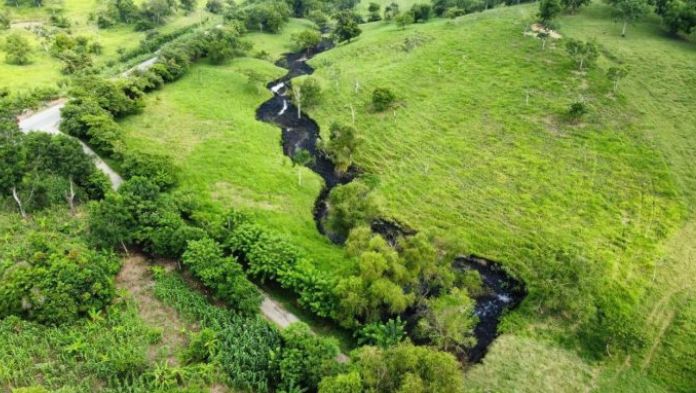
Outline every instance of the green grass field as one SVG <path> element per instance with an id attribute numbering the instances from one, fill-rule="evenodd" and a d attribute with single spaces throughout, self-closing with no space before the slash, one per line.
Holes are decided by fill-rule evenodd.
<path id="1" fill-rule="evenodd" d="M 147 97 L 146 108 L 141 115 L 130 117 L 122 122 L 128 147 L 134 150 L 169 155 L 182 171 L 182 188 L 208 194 L 223 207 L 233 207 L 252 212 L 266 226 L 286 235 L 320 264 L 332 270 L 347 266 L 342 248 L 334 245 L 317 232 L 312 216 L 313 203 L 323 185 L 321 179 L 306 168 L 293 167 L 291 161 L 283 155 L 280 145 L 280 130 L 276 127 L 255 120 L 255 109 L 271 95 L 262 84 L 251 85 L 244 72 L 251 70 L 261 73 L 270 81 L 283 75 L 285 71 L 264 60 L 246 58 L 234 60 L 226 66 L 197 65 L 181 80 Z M 291 49 L 289 37 L 254 34 L 249 39 L 255 43 L 254 51 L 264 49 L 275 58 Z M 295 21 L 288 26 L 289 31 L 303 29 L 306 23 Z M 302 171 L 302 184 L 298 184 L 298 170 Z"/>
<path id="2" fill-rule="evenodd" d="M 44 8 L 24 6 L 17 8 L 4 4 L 0 6 L 10 10 L 13 23 L 18 24 L 8 30 L 0 31 L 0 42 L 4 41 L 4 37 L 13 32 L 18 31 L 28 39 L 32 48 L 31 64 L 18 66 L 5 63 L 5 52 L 0 50 L 0 86 L 9 88 L 14 91 L 22 91 L 37 87 L 56 86 L 56 83 L 65 77 L 60 71 L 62 63 L 53 57 L 43 49 L 40 39 L 21 23 L 39 23 L 49 26 L 49 12 Z M 64 15 L 73 23 L 69 31 L 74 35 L 80 35 L 89 37 L 103 46 L 103 52 L 94 58 L 95 65 L 102 66 L 118 61 L 118 55 L 117 51 L 121 48 L 127 50 L 136 48 L 142 39 L 146 36 L 145 32 L 135 32 L 132 26 L 118 25 L 105 29 L 98 29 L 94 22 L 89 21 L 89 15 L 98 9 L 100 3 L 95 0 L 67 0 L 64 5 Z M 186 15 L 181 11 L 168 18 L 167 23 L 157 30 L 162 33 L 167 33 L 186 26 L 199 23 L 206 18 L 218 19 L 217 17 L 201 10 L 204 4 L 200 3 L 199 11 Z"/>

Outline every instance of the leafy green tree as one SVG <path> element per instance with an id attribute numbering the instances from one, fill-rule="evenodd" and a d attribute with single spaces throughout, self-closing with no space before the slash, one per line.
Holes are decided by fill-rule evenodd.
<path id="1" fill-rule="evenodd" d="M 634 23 L 645 16 L 649 10 L 649 5 L 647 0 L 606 0 L 614 8 L 613 13 L 614 17 L 624 23 L 623 24 L 621 35 L 625 37 L 628 23 Z"/>
<path id="2" fill-rule="evenodd" d="M 386 323 L 377 322 L 368 324 L 362 327 L 359 332 L 358 339 L 359 345 L 375 345 L 383 349 L 399 344 L 406 336 L 405 327 L 405 323 L 401 321 L 400 316 L 395 319 L 389 319 Z"/>
<path id="3" fill-rule="evenodd" d="M 359 373 L 355 371 L 324 378 L 319 385 L 319 393 L 363 393 L 362 385 L 362 381 Z"/>
<path id="4" fill-rule="evenodd" d="M 291 94 L 293 102 L 298 109 L 297 112 L 298 120 L 301 116 L 301 112 L 302 108 L 309 108 L 318 104 L 321 99 L 321 87 L 318 81 L 314 78 L 309 77 L 302 80 L 301 82 L 292 84 Z"/>
<path id="5" fill-rule="evenodd" d="M 357 135 L 357 131 L 352 126 L 344 125 L 337 123 L 332 123 L 330 130 L 330 136 L 327 142 L 322 141 L 321 146 L 323 150 L 335 164 L 335 168 L 338 173 L 342 173 L 346 172 L 353 162 L 353 155 L 360 143 L 360 139 Z"/>
<path id="6" fill-rule="evenodd" d="M 432 12 L 432 5 L 425 3 L 417 3 L 412 6 L 410 12 L 412 13 L 413 17 L 415 23 L 428 21 L 430 19 Z"/>
<path id="7" fill-rule="evenodd" d="M 443 350 L 447 351 L 458 350 L 474 346 L 476 341 L 473 330 L 478 320 L 475 314 L 475 302 L 470 298 L 465 290 L 454 288 L 450 293 L 436 298 L 426 300 L 427 308 L 426 315 L 419 321 L 418 328 L 420 334 L 430 340 Z"/>
<path id="8" fill-rule="evenodd" d="M 613 90 L 615 93 L 618 89 L 619 81 L 624 78 L 628 75 L 628 69 L 624 66 L 616 66 L 614 67 L 610 67 L 607 72 L 607 76 L 613 83 Z"/>
<path id="9" fill-rule="evenodd" d="M 163 24 L 166 17 L 172 15 L 174 11 L 175 3 L 173 0 L 148 0 L 141 4 L 140 9 L 141 14 L 147 19 L 152 22 L 158 25 Z"/>
<path id="10" fill-rule="evenodd" d="M 662 17 L 663 23 L 667 28 L 670 33 L 675 34 L 681 32 L 687 35 L 691 33 L 696 26 L 696 0 L 656 0 L 656 12 Z"/>
<path id="11" fill-rule="evenodd" d="M 413 13 L 409 11 L 410 12 L 405 12 L 397 15 L 395 18 L 396 25 L 402 29 L 405 29 L 406 26 L 414 23 L 415 22 L 414 15 Z"/>
<path id="12" fill-rule="evenodd" d="M 335 15 L 336 21 L 336 25 L 333 32 L 334 41 L 335 40 L 340 43 L 346 41 L 350 43 L 352 39 L 360 35 L 362 31 L 359 27 L 351 11 L 343 11 Z"/>
<path id="13" fill-rule="evenodd" d="M 20 198 L 19 198 L 17 190 L 26 170 L 26 150 L 23 143 L 23 135 L 17 130 L 15 124 L 14 129 L 10 128 L 0 130 L 0 194 L 5 195 L 11 193 L 23 218 L 26 214 Z"/>
<path id="14" fill-rule="evenodd" d="M 251 49 L 251 43 L 240 38 L 240 34 L 237 29 L 228 27 L 217 27 L 209 30 L 205 37 L 205 48 L 207 56 L 211 63 L 216 64 L 221 64 L 236 57 L 242 56 Z"/>
<path id="15" fill-rule="evenodd" d="M 301 32 L 293 34 L 291 38 L 295 43 L 296 46 L 301 50 L 307 51 L 316 47 L 321 41 L 321 33 L 317 31 L 308 29 Z"/>
<path id="16" fill-rule="evenodd" d="M 578 67 L 578 71 L 582 71 L 586 67 L 591 67 L 597 59 L 599 55 L 599 52 L 596 44 L 590 41 L 586 42 L 574 39 L 568 39 L 566 42 L 566 50 L 567 52 L 575 62 Z"/>
<path id="17" fill-rule="evenodd" d="M 546 25 L 560 13 L 562 9 L 560 0 L 541 0 L 539 3 L 539 10 L 538 15 L 540 22 L 544 25 Z"/>
<path id="18" fill-rule="evenodd" d="M 450 354 L 423 346 L 415 346 L 409 343 L 402 343 L 396 346 L 385 349 L 368 346 L 364 346 L 352 353 L 352 361 L 348 372 L 324 379 L 320 386 L 319 393 L 330 393 L 337 392 L 339 388 L 354 389 L 360 382 L 363 389 L 356 391 L 401 393 L 410 392 L 437 393 L 441 392 L 456 393 L 463 393 L 465 385 L 462 381 L 462 371 L 459 362 Z M 351 392 L 354 390 L 345 390 Z"/>
<path id="19" fill-rule="evenodd" d="M 191 13 L 191 12 L 195 11 L 197 4 L 197 0 L 179 0 L 180 7 L 187 13 Z"/>
<path id="20" fill-rule="evenodd" d="M 314 391 L 323 377 L 336 367 L 336 357 L 339 353 L 338 345 L 335 339 L 323 338 L 313 333 L 305 323 L 295 323 L 281 331 L 283 345 L 279 365 L 281 380 L 281 388 L 288 390 L 291 386 L 295 386 Z"/>
<path id="21" fill-rule="evenodd" d="M 358 181 L 354 181 L 345 185 L 341 185 L 334 188 L 329 196 L 328 203 L 328 210 L 326 222 L 327 228 L 333 235 L 344 240 L 352 229 L 358 226 L 367 224 L 378 215 L 378 203 L 370 189 L 364 182 Z"/>
<path id="22" fill-rule="evenodd" d="M 384 12 L 384 20 L 389 21 L 390 21 L 397 17 L 400 13 L 399 5 L 393 2 L 391 3 L 385 7 Z"/>
<path id="23" fill-rule="evenodd" d="M 250 314 L 256 313 L 261 303 L 261 295 L 253 284 L 248 281 L 240 264 L 232 257 L 223 257 L 222 248 L 217 242 L 207 237 L 200 240 L 190 241 L 182 257 L 184 263 L 205 285 L 213 290 L 215 296 L 225 301 L 227 305 L 239 312 Z"/>
<path id="24" fill-rule="evenodd" d="M 339 301 L 338 317 L 342 324 L 346 326 L 356 325 L 356 319 L 365 322 L 375 322 L 387 315 L 394 315 L 402 312 L 414 302 L 416 296 L 412 293 L 406 293 L 404 287 L 412 282 L 408 272 L 397 252 L 380 236 L 371 234 L 369 227 L 359 227 L 352 231 L 347 243 L 348 254 L 358 258 L 357 271 L 354 275 L 341 279 L 336 286 L 336 291 Z"/>
<path id="25" fill-rule="evenodd" d="M 307 18 L 316 24 L 317 28 L 321 31 L 326 31 L 329 26 L 329 18 L 326 14 L 319 10 L 313 10 L 308 14 Z"/>
<path id="26" fill-rule="evenodd" d="M 368 7 L 369 16 L 368 19 L 371 22 L 378 21 L 382 19 L 381 15 L 380 14 L 380 8 L 381 8 L 379 4 L 372 2 L 371 2 Z"/>
<path id="27" fill-rule="evenodd" d="M 579 9 L 584 6 L 590 5 L 591 1 L 592 0 L 561 0 L 561 3 L 564 9 L 568 10 L 570 13 L 574 13 Z"/>
<path id="28" fill-rule="evenodd" d="M 314 157 L 305 149 L 298 149 L 292 157 L 293 166 L 298 166 L 298 185 L 302 186 L 302 167 L 307 166 L 314 162 Z"/>
<path id="29" fill-rule="evenodd" d="M 372 99 L 373 106 L 377 111 L 381 112 L 385 110 L 390 108 L 393 104 L 396 98 L 395 94 L 391 90 L 387 88 L 377 88 L 373 90 Z"/>
<path id="30" fill-rule="evenodd" d="M 32 52 L 32 48 L 28 40 L 20 33 L 14 32 L 7 36 L 3 45 L 3 48 L 6 53 L 6 61 L 8 64 L 23 65 L 30 63 L 30 56 Z"/>
<path id="31" fill-rule="evenodd" d="M 224 4 L 219 0 L 208 0 L 206 3 L 205 7 L 208 12 L 215 14 L 219 14 L 223 12 L 224 8 Z"/>

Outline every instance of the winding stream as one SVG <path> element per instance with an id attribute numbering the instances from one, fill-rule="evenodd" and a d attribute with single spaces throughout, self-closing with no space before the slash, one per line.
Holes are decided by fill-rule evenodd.
<path id="1" fill-rule="evenodd" d="M 281 128 L 283 154 L 291 158 L 301 149 L 308 150 L 314 161 L 307 166 L 324 179 L 325 185 L 315 202 L 313 214 L 318 231 L 328 237 L 335 243 L 341 243 L 343 239 L 334 238 L 328 234 L 323 226 L 323 220 L 327 214 L 327 199 L 332 189 L 338 185 L 348 183 L 357 177 L 359 170 L 353 166 L 344 174 L 337 174 L 333 163 L 318 149 L 317 142 L 321 138 L 318 124 L 305 113 L 301 112 L 298 117 L 298 110 L 289 97 L 291 79 L 303 75 L 311 75 L 315 70 L 305 62 L 315 55 L 332 48 L 332 43 L 324 41 L 316 47 L 304 52 L 286 54 L 276 65 L 288 70 L 287 74 L 280 78 L 271 82 L 267 86 L 274 96 L 260 105 L 256 112 L 257 119 L 276 125 Z M 501 316 L 505 311 L 514 308 L 523 300 L 525 293 L 523 284 L 507 274 L 498 263 L 476 256 L 460 256 L 453 261 L 453 268 L 475 270 L 480 274 L 486 289 L 485 294 L 476 297 L 475 312 L 479 319 L 474 331 L 478 343 L 468 350 L 467 358 L 471 362 L 479 362 L 485 355 L 489 346 L 498 335 L 497 327 Z M 382 235 L 390 244 L 395 245 L 397 237 L 413 235 L 417 232 L 388 219 L 382 218 L 373 221 L 371 227 L 374 232 Z"/>

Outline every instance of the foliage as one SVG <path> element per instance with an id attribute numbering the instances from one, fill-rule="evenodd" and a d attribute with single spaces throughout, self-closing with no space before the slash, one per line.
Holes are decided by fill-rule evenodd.
<path id="1" fill-rule="evenodd" d="M 371 345 L 379 347 L 383 349 L 399 344 L 406 336 L 405 327 L 405 323 L 401 321 L 400 316 L 395 319 L 389 319 L 386 323 L 376 322 L 367 324 L 360 329 L 358 333 L 358 341 L 359 345 Z"/>
<path id="2" fill-rule="evenodd" d="M 242 56 L 248 52 L 251 48 L 251 44 L 247 41 L 241 40 L 239 28 L 231 27 L 225 28 L 217 27 L 208 31 L 208 34 L 204 35 L 206 48 L 205 50 L 207 58 L 214 64 L 221 64 L 236 57 Z"/>
<path id="3" fill-rule="evenodd" d="M 415 23 L 422 22 L 426 22 L 430 19 L 432 12 L 432 5 L 425 3 L 417 3 L 412 6 L 410 12 L 412 13 L 413 17 Z"/>
<path id="4" fill-rule="evenodd" d="M 308 29 L 301 32 L 293 34 L 291 38 L 295 43 L 297 47 L 301 50 L 309 50 L 315 48 L 321 41 L 321 33 L 317 31 Z"/>
<path id="5" fill-rule="evenodd" d="M 314 334 L 305 323 L 295 323 L 281 331 L 283 345 L 279 363 L 279 369 L 282 382 L 281 389 L 288 389 L 292 386 L 297 386 L 306 389 L 315 390 L 323 376 L 331 372 L 336 368 L 336 357 L 339 353 L 338 345 L 334 340 L 320 337 Z"/>
<path id="6" fill-rule="evenodd" d="M 406 25 L 412 24 L 415 22 L 414 15 L 413 13 L 409 11 L 410 12 L 405 12 L 397 15 L 395 18 L 396 25 L 401 28 L 404 29 Z"/>
<path id="7" fill-rule="evenodd" d="M 452 355 L 426 347 L 421 347 L 408 343 L 402 343 L 396 346 L 384 349 L 369 346 L 365 346 L 353 352 L 352 356 L 353 360 L 350 371 L 333 377 L 325 378 L 320 385 L 319 393 L 331 393 L 341 391 L 369 391 L 389 393 L 406 392 L 422 392 L 426 393 L 447 392 L 455 393 L 462 392 L 464 385 L 461 380 L 461 367 Z M 362 390 L 358 389 L 361 384 Z M 338 390 L 342 388 L 347 390 Z"/>
<path id="8" fill-rule="evenodd" d="M 618 89 L 618 86 L 621 79 L 625 78 L 628 74 L 628 69 L 623 66 L 617 66 L 611 67 L 607 70 L 607 76 L 613 83 L 613 90 L 615 93 Z"/>
<path id="9" fill-rule="evenodd" d="M 607 0 L 607 2 L 614 7 L 613 15 L 617 19 L 623 22 L 622 36 L 625 36 L 626 32 L 627 24 L 635 22 L 646 15 L 649 11 L 649 3 L 645 0 Z"/>
<path id="10" fill-rule="evenodd" d="M 568 114 L 571 119 L 577 120 L 584 116 L 589 110 L 586 103 L 583 101 L 577 101 L 570 104 L 568 110 Z"/>
<path id="11" fill-rule="evenodd" d="M 135 154 L 127 154 L 124 158 L 121 167 L 122 175 L 127 179 L 139 176 L 146 178 L 155 183 L 161 191 L 171 190 L 178 183 L 177 169 L 173 166 L 169 157 L 154 154 L 140 153 Z"/>
<path id="12" fill-rule="evenodd" d="M 6 53 L 5 57 L 7 64 L 25 65 L 30 63 L 30 56 L 32 52 L 32 48 L 29 42 L 22 34 L 16 32 L 7 36 L 3 45 L 2 48 Z"/>
<path id="13" fill-rule="evenodd" d="M 590 5 L 591 1 L 592 0 L 561 0 L 561 5 L 562 5 L 564 9 L 568 10 L 570 13 L 574 13 L 579 9 L 584 6 Z"/>
<path id="14" fill-rule="evenodd" d="M 27 224 L 17 220 L 7 234 L 13 236 L 0 243 L 0 319 L 14 314 L 24 319 L 52 325 L 75 321 L 91 312 L 98 311 L 110 304 L 115 294 L 113 278 L 120 267 L 119 261 L 114 254 L 90 250 L 76 233 L 76 220 L 59 213 L 48 212 L 40 216 L 38 223 Z"/>
<path id="15" fill-rule="evenodd" d="M 261 303 L 261 298 L 260 294 L 254 285 L 246 279 L 244 272 L 240 264 L 232 257 L 223 257 L 221 246 L 213 240 L 208 238 L 190 241 L 182 257 L 184 264 L 208 287 L 212 289 L 215 295 L 233 309 L 241 313 L 250 314 L 256 313 Z"/>
<path id="16" fill-rule="evenodd" d="M 373 90 L 372 98 L 372 102 L 373 106 L 376 110 L 380 112 L 390 108 L 393 104 L 396 98 L 395 94 L 391 90 L 387 88 L 377 88 Z"/>
<path id="17" fill-rule="evenodd" d="M 355 38 L 360 35 L 362 31 L 355 20 L 354 14 L 350 11 L 343 11 L 335 14 L 336 24 L 332 36 L 334 40 L 340 43 L 346 41 L 349 43 Z"/>
<path id="18" fill-rule="evenodd" d="M 316 106 L 321 100 L 322 95 L 321 86 L 318 80 L 312 77 L 308 77 L 299 82 L 293 83 L 291 92 L 293 100 L 298 107 L 309 108 Z"/>
<path id="19" fill-rule="evenodd" d="M 372 235 L 368 227 L 361 227 L 353 230 L 347 242 L 347 251 L 359 259 L 356 271 L 347 277 L 341 279 L 336 286 L 336 291 L 339 301 L 337 319 L 345 326 L 355 325 L 357 320 L 369 323 L 380 320 L 383 316 L 394 315 L 402 312 L 415 301 L 415 294 L 404 291 L 404 286 L 413 280 L 396 251 L 390 247 L 380 235 Z"/>
<path id="20" fill-rule="evenodd" d="M 539 3 L 539 10 L 538 15 L 539 19 L 542 24 L 546 25 L 560 13 L 562 9 L 560 0 L 541 0 Z"/>
<path id="21" fill-rule="evenodd" d="M 687 35 L 691 33 L 696 25 L 696 1 L 692 0 L 659 0 L 655 2 L 655 9 L 656 13 L 662 16 L 663 24 L 667 27 L 668 31 L 674 34 L 681 32 Z"/>
<path id="22" fill-rule="evenodd" d="M 330 136 L 328 141 L 321 141 L 320 146 L 322 149 L 333 162 L 338 173 L 345 173 L 353 163 L 353 156 L 360 143 L 360 140 L 354 127 L 337 123 L 333 123 L 330 128 Z"/>
<path id="23" fill-rule="evenodd" d="M 326 226 L 332 235 L 344 240 L 352 229 L 361 225 L 367 225 L 372 220 L 378 216 L 379 209 L 378 202 L 368 186 L 364 182 L 358 181 L 354 181 L 345 185 L 341 185 L 334 188 L 331 192 L 327 201 L 328 209 L 326 220 Z"/>
<path id="24" fill-rule="evenodd" d="M 599 55 L 599 53 L 596 43 L 589 41 L 585 42 L 571 38 L 567 40 L 565 45 L 566 51 L 574 61 L 581 72 L 586 67 L 588 68 L 593 66 Z"/>
<path id="25" fill-rule="evenodd" d="M 467 347 L 473 347 L 476 342 L 473 330 L 478 321 L 474 312 L 475 303 L 464 289 L 453 288 L 450 293 L 434 298 L 428 299 L 426 303 L 427 309 L 425 315 L 418 323 L 419 334 L 426 338 L 444 351 L 461 350 Z"/>
<path id="26" fill-rule="evenodd" d="M 7 9 L 3 9 L 1 10 L 0 11 L 0 30 L 6 30 L 10 28 L 11 24 L 12 16 L 9 10 Z"/>
<path id="27" fill-rule="evenodd" d="M 256 3 L 253 3 L 248 6 L 243 8 L 243 17 L 248 30 L 259 31 L 263 31 L 273 33 L 278 33 L 287 22 L 289 20 L 290 12 L 288 5 L 284 1 L 274 0 L 267 0 Z"/>

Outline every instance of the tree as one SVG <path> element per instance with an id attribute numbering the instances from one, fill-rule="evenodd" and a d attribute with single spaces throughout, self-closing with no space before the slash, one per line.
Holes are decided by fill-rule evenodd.
<path id="1" fill-rule="evenodd" d="M 234 257 L 224 257 L 221 245 L 209 238 L 189 241 L 182 258 L 183 263 L 208 287 L 212 289 L 216 297 L 224 301 L 229 306 L 239 312 L 250 314 L 256 313 L 261 303 L 261 295 L 253 284 L 247 280 L 243 269 Z"/>
<path id="2" fill-rule="evenodd" d="M 358 226 L 368 224 L 370 220 L 376 217 L 378 212 L 378 204 L 374 197 L 371 193 L 371 189 L 364 182 L 358 181 L 353 182 L 335 187 L 330 194 L 328 200 L 327 227 L 334 234 L 344 239 L 352 229 Z"/>
<path id="3" fill-rule="evenodd" d="M 360 35 L 362 31 L 355 20 L 353 13 L 350 11 L 342 11 L 336 15 L 336 25 L 334 29 L 333 35 L 334 39 L 340 43 L 346 41 L 350 43 L 352 39 Z"/>
<path id="4" fill-rule="evenodd" d="M 307 325 L 301 322 L 290 325 L 280 333 L 283 343 L 279 365 L 281 380 L 281 386 L 287 390 L 291 386 L 297 386 L 315 391 L 323 376 L 335 367 L 336 357 L 339 353 L 338 345 L 335 339 L 325 338 L 313 333 Z"/>
<path id="5" fill-rule="evenodd" d="M 365 325 L 359 330 L 358 345 L 375 345 L 384 349 L 399 344 L 406 336 L 405 327 L 405 323 L 401 321 L 400 316 L 395 319 L 389 319 L 386 323 L 377 322 Z"/>
<path id="6" fill-rule="evenodd" d="M 6 53 L 6 61 L 8 64 L 23 65 L 30 63 L 30 54 L 32 53 L 32 49 L 27 39 L 22 34 L 15 32 L 7 36 L 4 43 L 3 48 Z"/>
<path id="7" fill-rule="evenodd" d="M 578 9 L 591 3 L 591 0 L 561 0 L 561 3 L 563 7 L 571 13 L 575 13 Z"/>
<path id="8" fill-rule="evenodd" d="M 617 67 L 613 67 L 609 68 L 607 72 L 607 76 L 613 83 L 613 90 L 615 93 L 618 89 L 619 81 L 627 76 L 628 72 L 627 68 L 623 66 L 619 66 Z"/>
<path id="9" fill-rule="evenodd" d="M 432 12 L 432 6 L 427 3 L 420 3 L 414 4 L 411 8 L 410 12 L 411 12 L 413 16 L 414 22 L 425 22 L 430 19 Z"/>
<path id="10" fill-rule="evenodd" d="M 183 10 L 187 13 L 190 13 L 196 10 L 197 0 L 179 0 L 180 5 Z"/>
<path id="11" fill-rule="evenodd" d="M 600 54 L 597 47 L 592 41 L 585 42 L 574 39 L 568 39 L 566 42 L 566 51 L 576 63 L 580 72 L 586 67 L 592 66 Z"/>
<path id="12" fill-rule="evenodd" d="M 478 320 L 475 314 L 475 302 L 470 298 L 465 290 L 453 288 L 450 293 L 436 298 L 426 300 L 427 308 L 426 315 L 419 321 L 418 326 L 419 333 L 433 342 L 442 350 L 449 351 L 456 349 L 461 350 L 466 347 L 472 347 L 476 342 L 473 331 Z"/>
<path id="13" fill-rule="evenodd" d="M 319 393 L 351 392 L 380 392 L 409 393 L 414 392 L 433 393 L 437 392 L 462 393 L 465 385 L 462 381 L 462 372 L 460 363 L 450 354 L 426 346 L 416 346 L 410 343 L 402 343 L 396 346 L 385 349 L 368 346 L 364 346 L 352 353 L 352 362 L 347 372 L 331 377 L 325 378 L 320 385 Z"/>
<path id="14" fill-rule="evenodd" d="M 299 49 L 304 51 L 308 51 L 316 47 L 321 41 L 321 34 L 317 31 L 308 29 L 301 32 L 293 34 L 291 38 Z"/>
<path id="15" fill-rule="evenodd" d="M 23 136 L 18 130 L 9 128 L 0 130 L 0 194 L 5 195 L 11 193 L 23 218 L 26 214 L 22 202 L 17 193 L 17 189 L 24 175 L 26 164 L 26 153 L 23 143 Z"/>
<path id="16" fill-rule="evenodd" d="M 206 3 L 205 7 L 208 12 L 215 14 L 220 14 L 224 10 L 224 6 L 221 0 L 208 0 Z"/>
<path id="17" fill-rule="evenodd" d="M 292 159 L 293 165 L 298 167 L 298 185 L 302 186 L 302 167 L 307 166 L 314 162 L 314 157 L 305 149 L 300 148 L 292 155 Z"/>
<path id="18" fill-rule="evenodd" d="M 676 34 L 680 31 L 687 35 L 691 33 L 696 25 L 696 0 L 656 0 L 656 12 L 663 17 L 663 23 L 671 34 Z"/>
<path id="19" fill-rule="evenodd" d="M 396 98 L 395 94 L 391 90 L 387 88 L 376 88 L 373 92 L 372 96 L 372 100 L 373 106 L 376 110 L 380 112 L 390 108 L 393 104 Z"/>
<path id="20" fill-rule="evenodd" d="M 542 24 L 546 26 L 549 22 L 559 14 L 561 10 L 561 4 L 560 0 L 541 0 L 539 3 L 539 9 L 538 16 Z"/>
<path id="21" fill-rule="evenodd" d="M 326 14 L 319 10 L 313 10 L 308 14 L 307 18 L 316 24 L 317 28 L 321 31 L 325 31 L 328 29 L 329 19 Z"/>
<path id="22" fill-rule="evenodd" d="M 622 32 L 621 33 L 622 37 L 625 37 L 626 33 L 627 25 L 635 22 L 646 15 L 649 10 L 649 6 L 646 0 L 607 0 L 608 3 L 614 7 L 613 15 L 617 19 L 623 22 Z"/>
<path id="23" fill-rule="evenodd" d="M 384 18 L 387 22 L 393 19 L 400 14 L 399 5 L 393 2 L 391 3 L 385 7 L 384 12 Z"/>
<path id="24" fill-rule="evenodd" d="M 414 17 L 413 13 L 409 11 L 398 15 L 395 18 L 396 25 L 402 29 L 405 29 L 406 26 L 414 23 Z"/>
<path id="25" fill-rule="evenodd" d="M 357 131 L 352 126 L 344 125 L 337 123 L 332 123 L 330 130 L 330 136 L 328 141 L 322 141 L 321 146 L 324 151 L 335 164 L 335 168 L 338 173 L 345 173 L 353 162 L 353 155 L 358 146 L 360 141 L 357 135 Z"/>
<path id="26" fill-rule="evenodd" d="M 368 20 L 372 22 L 373 21 L 378 21 L 382 19 L 380 15 L 380 8 L 381 8 L 379 4 L 372 2 L 368 5 L 369 16 Z"/>

